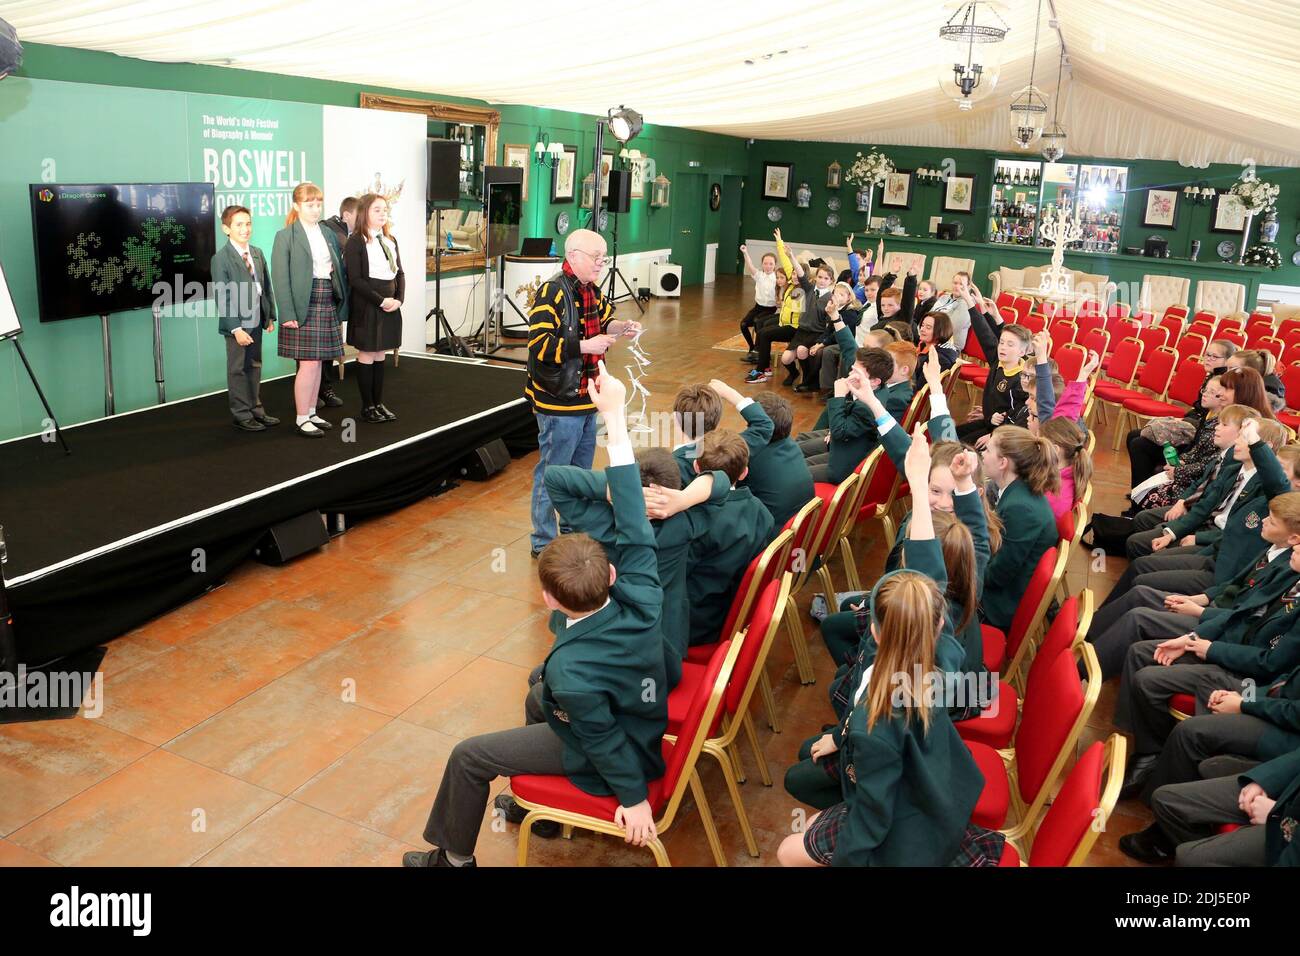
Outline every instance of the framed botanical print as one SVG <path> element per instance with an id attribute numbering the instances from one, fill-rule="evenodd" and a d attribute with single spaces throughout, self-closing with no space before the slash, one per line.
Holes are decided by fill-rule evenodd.
<path id="1" fill-rule="evenodd" d="M 943 212 L 962 213 L 972 213 L 976 187 L 976 179 L 975 175 L 959 174 L 952 174 L 946 179 L 943 207 Z"/>
<path id="2" fill-rule="evenodd" d="M 792 193 L 791 186 L 793 174 L 793 163 L 772 163 L 764 162 L 762 200 L 790 201 Z"/>
<path id="3" fill-rule="evenodd" d="M 575 197 L 575 189 L 577 150 L 574 146 L 565 146 L 563 155 L 552 171 L 552 179 L 551 202 L 572 202 Z"/>
<path id="4" fill-rule="evenodd" d="M 882 188 L 881 206 L 889 208 L 909 209 L 910 205 L 913 176 L 912 171 L 896 170 L 886 175 Z"/>
<path id="5" fill-rule="evenodd" d="M 517 144 L 505 144 L 503 148 L 503 166 L 522 169 L 522 198 L 525 202 L 528 198 L 529 178 L 529 170 L 532 152 L 527 145 Z"/>
<path id="6" fill-rule="evenodd" d="M 609 193 L 609 175 L 613 165 L 614 159 L 614 151 L 602 151 L 601 164 L 601 193 L 602 197 L 608 197 Z"/>
<path id="7" fill-rule="evenodd" d="M 1143 221 L 1143 226 L 1149 228 L 1174 228 L 1179 194 L 1177 190 L 1149 189 L 1147 193 Z"/>
<path id="8" fill-rule="evenodd" d="M 628 161 L 628 168 L 630 175 L 630 198 L 644 198 L 646 177 L 645 173 L 646 168 L 644 159 L 639 158 Z"/>
<path id="9" fill-rule="evenodd" d="M 1229 192 L 1219 192 L 1215 195 L 1211 224 L 1211 230 L 1218 233 L 1241 234 L 1245 226 L 1247 213 L 1239 197 Z"/>

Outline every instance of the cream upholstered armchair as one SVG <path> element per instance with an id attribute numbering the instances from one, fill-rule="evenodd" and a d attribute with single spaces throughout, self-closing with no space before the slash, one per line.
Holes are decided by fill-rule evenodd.
<path id="1" fill-rule="evenodd" d="M 929 278 L 936 288 L 941 291 L 947 291 L 951 289 L 954 274 L 963 271 L 969 274 L 975 269 L 975 260 L 971 258 L 961 258 L 945 256 L 936 256 L 932 261 Z"/>
<path id="2" fill-rule="evenodd" d="M 1003 266 L 989 274 L 990 288 L 987 295 L 995 300 L 1001 292 L 1024 288 L 1035 289 L 1039 287 L 1045 267 L 1032 266 L 1019 269 L 1014 269 Z M 1077 270 L 1065 269 L 1072 277 L 1072 288 L 1077 292 L 1083 292 L 1095 298 L 1103 305 L 1108 304 L 1116 287 L 1109 279 L 1108 274 L 1090 274 Z"/>
<path id="3" fill-rule="evenodd" d="M 1201 280 L 1197 285 L 1194 311 L 1210 310 L 1220 316 L 1245 311 L 1246 287 L 1242 284 L 1229 282 Z"/>
<path id="4" fill-rule="evenodd" d="M 1291 319 L 1300 319 L 1300 304 L 1289 304 L 1276 302 L 1271 305 L 1271 310 L 1275 320 L 1275 324 Z"/>
<path id="5" fill-rule="evenodd" d="M 1187 307 L 1190 288 L 1189 278 L 1164 275 L 1144 275 L 1140 295 L 1139 308 L 1151 312 L 1159 318 L 1169 306 L 1178 306 Z"/>
<path id="6" fill-rule="evenodd" d="M 919 263 L 918 276 L 923 276 L 926 256 L 921 254 L 892 251 L 886 253 L 884 259 L 884 268 L 880 275 L 892 273 L 901 278 L 906 275 L 914 261 Z"/>

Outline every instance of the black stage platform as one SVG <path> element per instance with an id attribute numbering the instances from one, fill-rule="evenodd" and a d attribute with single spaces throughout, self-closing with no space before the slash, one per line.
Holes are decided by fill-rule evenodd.
<path id="1" fill-rule="evenodd" d="M 355 518 L 391 510 L 432 493 L 466 454 L 500 436 L 516 456 L 536 447 L 536 423 L 523 395 L 523 370 L 407 354 L 386 372 L 385 403 L 399 415 L 398 421 L 372 426 L 359 420 L 359 399 L 349 377 L 337 388 L 345 406 L 321 411 L 336 426 L 324 439 L 310 440 L 293 433 L 292 377 L 263 383 L 263 405 L 284 424 L 260 433 L 241 433 L 231 426 L 225 391 L 82 424 L 65 430 L 72 455 L 36 436 L 0 443 L 0 519 L 9 551 L 5 574 L 22 663 L 34 666 L 108 640 L 206 591 L 249 555 L 270 526 L 312 510 Z M 343 419 L 356 419 L 354 442 L 343 441 Z M 195 548 L 203 548 L 206 571 L 194 572 Z"/>

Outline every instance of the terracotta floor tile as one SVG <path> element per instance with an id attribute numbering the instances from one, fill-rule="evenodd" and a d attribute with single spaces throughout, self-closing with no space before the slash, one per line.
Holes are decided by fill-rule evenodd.
<path id="1" fill-rule="evenodd" d="M 480 657 L 401 714 L 402 719 L 457 738 L 506 729 L 522 724 L 529 669 Z"/>
<path id="2" fill-rule="evenodd" d="M 411 636 L 402 629 L 376 623 L 287 674 L 282 680 L 307 686 L 326 699 L 351 703 L 377 712 L 394 716 L 410 706 L 474 660 L 473 654 Z"/>
<path id="3" fill-rule="evenodd" d="M 106 646 L 106 654 L 99 668 L 106 681 L 151 658 L 170 649 L 168 644 L 153 637 L 137 632 L 110 641 Z"/>
<path id="4" fill-rule="evenodd" d="M 480 654 L 502 642 L 502 637 L 521 625 L 534 619 L 544 608 L 540 607 L 540 588 L 537 603 L 520 600 L 449 582 L 429 590 L 380 619 L 379 623 L 407 636 L 475 654 Z M 500 576 L 489 570 L 488 574 Z"/>
<path id="5" fill-rule="evenodd" d="M 548 625 L 551 612 L 544 608 L 534 608 L 535 615 L 518 626 L 502 640 L 484 652 L 487 657 L 531 669 L 542 663 L 554 644 L 554 637 Z"/>
<path id="6" fill-rule="evenodd" d="M 491 554 L 494 548 L 504 547 L 510 539 L 471 534 L 443 528 L 438 521 L 422 532 L 395 539 L 388 545 L 355 559 L 359 563 L 366 563 L 383 571 L 396 570 L 407 576 L 424 579 L 430 583 L 442 582 L 458 573 L 471 563 Z"/>
<path id="7" fill-rule="evenodd" d="M 0 839 L 0 867 L 50 867 L 58 865 L 41 856 L 6 840 Z"/>
<path id="8" fill-rule="evenodd" d="M 324 769 L 294 792 L 293 799 L 397 840 L 425 848 L 422 833 L 447 760 L 458 739 L 400 720 L 395 720 L 383 727 L 332 765 Z"/>
<path id="9" fill-rule="evenodd" d="M 0 835 L 9 833 L 138 759 L 153 749 L 151 745 L 111 729 L 99 720 L 78 717 L 72 719 L 0 725 L 0 812 Z"/>
<path id="10" fill-rule="evenodd" d="M 323 696 L 300 684 L 279 680 L 249 696 L 166 744 L 166 749 L 188 759 L 276 793 L 287 794 L 367 738 L 390 720 L 387 716 Z"/>
<path id="11" fill-rule="evenodd" d="M 324 613 L 341 621 L 349 621 L 359 626 L 385 615 L 430 587 L 433 582 L 429 577 L 407 573 L 403 563 L 392 556 L 391 560 L 380 566 L 354 560 L 344 561 L 337 570 L 329 574 L 312 577 L 294 577 L 292 588 L 285 586 L 282 596 L 299 607 Z"/>
<path id="12" fill-rule="evenodd" d="M 488 592 L 541 606 L 543 602 L 540 585 L 536 573 L 536 562 L 532 560 L 530 538 L 525 534 L 504 549 L 504 562 L 496 555 L 490 555 L 470 565 L 457 575 L 451 578 L 451 583 L 462 587 Z"/>
<path id="13" fill-rule="evenodd" d="M 9 840 L 58 864 L 84 866 L 173 866 L 193 863 L 280 800 L 278 795 L 200 766 L 168 752 L 156 750 L 12 834 Z"/>
<path id="14" fill-rule="evenodd" d="M 418 847 L 395 841 L 383 835 L 286 798 L 200 860 L 199 866 L 332 867 L 400 866 L 403 853 Z"/>
<path id="15" fill-rule="evenodd" d="M 334 646 L 359 629 L 349 618 L 305 608 L 295 603 L 273 600 L 239 614 L 195 636 L 186 646 L 191 651 L 215 657 L 237 657 L 246 664 L 254 666 L 275 677 Z"/>

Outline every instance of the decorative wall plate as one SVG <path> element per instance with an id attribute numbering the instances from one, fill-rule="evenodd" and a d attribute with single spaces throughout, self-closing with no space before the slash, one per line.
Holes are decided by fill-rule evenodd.
<path id="1" fill-rule="evenodd" d="M 568 212 L 562 212 L 557 215 L 555 225 L 556 231 L 562 235 L 566 234 L 570 226 L 570 216 Z"/>
<path id="2" fill-rule="evenodd" d="M 826 223 L 828 227 L 835 228 L 839 226 L 840 222 L 840 218 L 837 213 L 831 212 L 826 218 Z"/>
<path id="3" fill-rule="evenodd" d="M 891 215 L 886 218 L 885 224 L 887 231 L 893 232 L 902 227 L 902 222 L 900 217 L 896 215 Z"/>
<path id="4" fill-rule="evenodd" d="M 1300 266 L 1300 251 L 1297 251 L 1292 254 L 1291 260 L 1294 265 Z"/>
<path id="5" fill-rule="evenodd" d="M 832 211 L 838 211 L 841 207 L 841 200 L 836 196 L 828 197 L 827 204 L 828 209 Z"/>
<path id="6" fill-rule="evenodd" d="M 771 206 L 767 212 L 767 218 L 772 222 L 779 222 L 782 217 L 782 211 L 779 207 Z"/>
<path id="7" fill-rule="evenodd" d="M 1217 253 L 1222 260 L 1227 261 L 1231 260 L 1235 254 L 1237 250 L 1236 244 L 1230 240 L 1224 240 L 1217 245 L 1216 249 Z"/>

